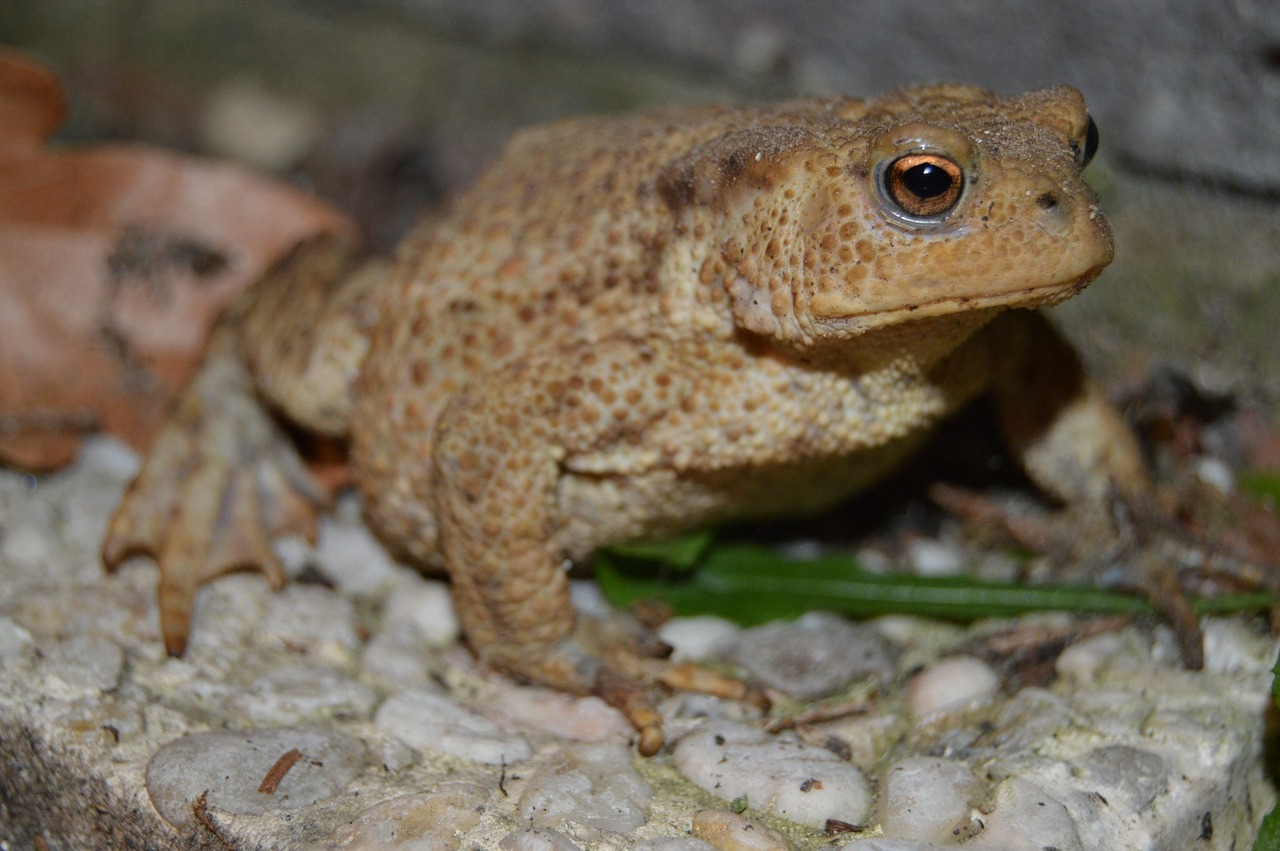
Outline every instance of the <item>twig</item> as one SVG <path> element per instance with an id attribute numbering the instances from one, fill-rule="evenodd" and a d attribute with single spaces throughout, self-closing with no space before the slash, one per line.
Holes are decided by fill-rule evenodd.
<path id="1" fill-rule="evenodd" d="M 762 726 L 766 732 L 775 733 L 809 724 L 818 723 L 867 712 L 874 706 L 874 701 L 869 699 L 859 699 L 831 705 L 815 707 L 793 715 L 782 716 L 770 719 Z"/>
<path id="2" fill-rule="evenodd" d="M 271 795 L 275 793 L 279 785 L 294 765 L 303 757 L 303 753 L 295 748 L 284 753 L 267 772 L 257 791 L 264 794 Z"/>
<path id="3" fill-rule="evenodd" d="M 218 825 L 212 820 L 207 811 L 207 802 L 208 790 L 204 790 L 193 804 L 193 815 L 223 846 L 234 851 L 235 846 L 222 832 Z"/>

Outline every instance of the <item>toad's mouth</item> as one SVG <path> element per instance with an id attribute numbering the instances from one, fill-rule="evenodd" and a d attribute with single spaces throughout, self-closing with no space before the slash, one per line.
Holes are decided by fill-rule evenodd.
<path id="1" fill-rule="evenodd" d="M 1034 308 L 1054 306 L 1073 297 L 1083 290 L 1101 272 L 1098 268 L 1064 281 L 1012 289 L 999 292 L 968 295 L 952 295 L 905 305 L 856 311 L 824 312 L 818 304 L 810 304 L 816 323 L 834 332 L 844 334 L 857 334 L 909 321 L 1002 308 Z"/>

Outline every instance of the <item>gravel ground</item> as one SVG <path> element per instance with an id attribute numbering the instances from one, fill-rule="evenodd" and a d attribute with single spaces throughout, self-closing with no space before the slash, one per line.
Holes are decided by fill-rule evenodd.
<path id="1" fill-rule="evenodd" d="M 1210 620 L 1204 672 L 1183 671 L 1167 630 L 1149 625 L 1079 625 L 1065 615 L 959 627 L 897 617 L 857 625 L 823 614 L 744 631 L 714 618 L 689 618 L 667 623 L 663 634 L 684 656 L 731 660 L 782 697 L 770 720 L 740 705 L 675 695 L 662 704 L 671 744 L 652 760 L 633 757 L 627 724 L 607 705 L 520 685 L 478 669 L 460 643 L 445 584 L 395 565 L 365 533 L 353 502 L 340 505 L 315 551 L 293 541 L 281 547 L 299 580 L 273 595 L 257 575 L 230 576 L 201 591 L 190 648 L 183 659 L 166 659 L 157 633 L 153 566 L 139 559 L 108 578 L 96 552 L 107 517 L 137 459 L 111 441 L 96 440 L 73 469 L 38 478 L 0 470 L 0 847 L 44 846 L 488 849 L 770 849 L 831 847 L 879 851 L 956 847 L 995 849 L 1244 849 L 1275 797 L 1262 769 L 1263 720 L 1278 643 L 1253 621 Z M 1065 650 L 1038 669 L 984 652 L 1005 635 L 1064 637 Z M 578 588 L 582 606 L 595 604 L 589 581 Z"/>

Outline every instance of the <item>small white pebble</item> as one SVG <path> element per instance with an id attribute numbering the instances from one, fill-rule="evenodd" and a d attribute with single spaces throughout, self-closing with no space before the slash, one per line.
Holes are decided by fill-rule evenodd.
<path id="1" fill-rule="evenodd" d="M 709 695 L 678 692 L 667 697 L 659 703 L 658 708 L 662 716 L 663 729 L 667 741 L 674 742 L 712 721 L 726 721 L 742 723 L 758 723 L 762 715 L 761 710 L 744 702 L 724 699 Z"/>
<path id="2" fill-rule="evenodd" d="M 828 612 L 812 612 L 794 621 L 776 621 L 742 631 L 724 650 L 724 657 L 748 670 L 754 680 L 800 700 L 814 700 L 841 692 L 854 680 L 871 676 L 885 681 L 892 675 L 895 651 L 876 630 L 863 624 L 856 624 Z"/>
<path id="3" fill-rule="evenodd" d="M 463 707 L 448 697 L 425 689 L 405 690 L 387 699 L 374 715 L 374 725 L 384 733 L 391 735 L 420 750 L 446 753 L 491 765 L 514 762 L 527 758 L 531 753 L 530 745 L 524 737 L 504 731 L 493 722 Z"/>
<path id="4" fill-rule="evenodd" d="M 1200 481 L 1217 489 L 1220 493 L 1228 495 L 1233 492 L 1235 485 L 1235 478 L 1229 466 L 1221 459 L 1211 456 L 1204 456 L 1199 459 L 1194 466 L 1195 475 Z"/>
<path id="5" fill-rule="evenodd" d="M 79 454 L 80 463 L 88 470 L 103 472 L 124 481 L 132 478 L 137 474 L 141 463 L 138 452 L 118 438 L 101 433 L 90 436 L 81 443 Z"/>
<path id="6" fill-rule="evenodd" d="M 860 824 L 870 805 L 870 788 L 861 772 L 826 749 L 805 744 L 786 734 L 771 736 L 753 727 L 724 721 L 711 722 L 678 740 L 673 753 L 677 769 L 699 787 L 729 801 L 745 797 L 749 805 L 811 827 L 822 828 L 829 818 Z"/>
<path id="7" fill-rule="evenodd" d="M 432 648 L 419 631 L 405 623 L 392 626 L 385 625 L 366 642 L 361 653 L 360 669 L 366 673 L 383 679 L 401 688 L 411 688 L 427 685 L 431 682 L 432 664 Z"/>
<path id="8" fill-rule="evenodd" d="M 867 624 L 892 644 L 903 647 L 915 647 L 925 636 L 931 636 L 930 641 L 944 642 L 949 635 L 958 641 L 961 635 L 961 630 L 958 626 L 929 621 L 909 615 L 885 615 L 874 619 Z"/>
<path id="9" fill-rule="evenodd" d="M 234 659 L 249 645 L 255 641 L 255 637 L 264 624 L 270 598 L 273 594 L 261 576 L 248 573 L 235 573 L 201 586 L 197 591 L 191 628 L 183 659 L 194 663 L 220 665 L 228 659 Z"/>
<path id="10" fill-rule="evenodd" d="M 349 719 L 366 719 L 376 703 L 376 697 L 372 689 L 337 670 L 322 665 L 298 665 L 272 669 L 255 679 L 248 688 L 233 697 L 230 703 L 237 713 L 246 718 L 262 724 L 298 723 L 326 718 Z"/>
<path id="11" fill-rule="evenodd" d="M 576 833 L 597 838 L 607 832 L 625 834 L 644 825 L 654 791 L 633 767 L 630 749 L 618 743 L 568 745 L 541 762 L 529 778 L 518 802 L 517 811 L 521 822 L 536 828 L 558 828 L 566 824 L 574 826 Z"/>
<path id="12" fill-rule="evenodd" d="M 664 837 L 642 840 L 632 846 L 632 851 L 715 851 L 715 846 L 702 839 L 695 838 L 691 837 Z"/>
<path id="13" fill-rule="evenodd" d="M 343 511 L 336 516 L 323 518 L 320 524 L 319 534 L 313 556 L 324 574 L 346 593 L 371 594 L 401 575 L 412 572 L 396 568 L 396 563 L 363 523 L 346 516 L 347 512 Z"/>
<path id="14" fill-rule="evenodd" d="M 50 694 L 66 698 L 88 698 L 116 687 L 124 667 L 124 653 L 119 645 L 107 638 L 85 635 L 76 635 L 56 642 L 52 647 L 47 647 L 37 673 L 43 678 Z"/>
<path id="15" fill-rule="evenodd" d="M 364 767 L 368 753 L 359 739 L 339 732 L 312 728 L 281 728 L 257 731 L 196 733 L 167 743 L 153 755 L 146 769 L 146 788 L 157 811 L 176 828 L 195 824 L 193 803 L 204 793 L 209 808 L 234 813 L 257 814 L 273 810 L 298 808 L 339 794 Z M 303 755 L 280 776 L 274 794 L 258 791 L 270 771 L 277 770 L 282 758 L 295 749 Z"/>
<path id="16" fill-rule="evenodd" d="M 497 843 L 499 851 L 580 851 L 580 847 L 567 837 L 555 831 L 546 829 L 528 829 L 510 833 Z"/>
<path id="17" fill-rule="evenodd" d="M 907 545 L 905 555 L 914 573 L 926 577 L 938 577 L 955 576 L 964 570 L 964 558 L 960 550 L 953 544 L 926 538 L 915 538 Z"/>
<path id="18" fill-rule="evenodd" d="M 964 847 L 989 851 L 1009 851 L 1013 849 L 1034 849 L 1053 848 L 1057 851 L 1083 851 L 1083 846 L 1070 814 L 1063 804 L 1049 794 L 1039 784 L 1015 777 L 1003 781 L 997 789 L 995 797 L 995 808 L 985 819 L 985 830 Z"/>
<path id="19" fill-rule="evenodd" d="M 1124 642 L 1119 634 L 1113 633 L 1106 633 L 1084 639 L 1068 646 L 1058 657 L 1055 663 L 1055 668 L 1059 676 L 1069 680 L 1076 685 L 1086 685 L 1093 682 L 1102 668 L 1124 649 Z"/>
<path id="20" fill-rule="evenodd" d="M 739 626 L 725 619 L 709 615 L 675 618 L 661 625 L 656 632 L 660 639 L 673 647 L 672 659 L 678 661 L 703 661 L 715 655 L 719 649 L 739 631 Z"/>
<path id="21" fill-rule="evenodd" d="M 632 727 L 621 713 L 596 696 L 580 698 L 543 688 L 513 685 L 501 689 L 492 702 L 493 711 L 519 724 L 548 732 L 563 738 L 586 742 L 596 742 L 614 739 L 625 739 L 632 731 Z"/>
<path id="22" fill-rule="evenodd" d="M 878 837 L 856 840 L 841 847 L 838 851 L 954 851 L 955 846 L 951 844 L 945 845 L 926 843 L 908 839 L 894 839 Z M 1040 848 L 1033 851 L 1041 851 Z"/>
<path id="23" fill-rule="evenodd" d="M 983 661 L 969 656 L 955 656 L 936 661 L 914 677 L 908 688 L 908 700 L 913 712 L 919 717 L 938 711 L 964 708 L 990 698 L 996 691 L 999 681 L 995 671 Z"/>
<path id="24" fill-rule="evenodd" d="M 589 615 L 606 618 L 614 617 L 618 614 L 608 602 L 598 584 L 590 580 L 571 580 L 570 585 L 570 591 L 571 599 L 576 610 Z"/>
<path id="25" fill-rule="evenodd" d="M 1151 633 L 1153 640 L 1150 651 L 1151 662 L 1159 666 L 1181 669 L 1183 667 L 1181 651 L 1179 642 L 1172 628 L 1166 624 L 1162 623 L 1154 628 Z"/>
<path id="26" fill-rule="evenodd" d="M 36 566 L 47 563 L 55 558 L 53 544 L 48 536 L 48 532 L 34 526 L 15 525 L 5 529 L 5 535 L 0 540 L 0 553 L 6 561 L 11 561 L 18 564 Z"/>
<path id="27" fill-rule="evenodd" d="M 1126 809 L 1136 814 L 1145 813 L 1157 797 L 1168 790 L 1170 772 L 1168 760 L 1151 750 L 1118 744 L 1097 748 L 1086 756 L 1080 766 L 1080 774 L 1088 780 L 1091 789 L 1104 795 L 1109 807 Z"/>
<path id="28" fill-rule="evenodd" d="M 0 617 L 0 665 L 15 659 L 21 654 L 25 653 L 34 647 L 34 639 L 29 631 L 20 626 L 8 617 Z"/>
<path id="29" fill-rule="evenodd" d="M 274 645 L 286 648 L 305 648 L 309 656 L 340 665 L 348 663 L 359 643 L 356 631 L 354 609 L 350 601 L 328 588 L 316 585 L 291 584 L 269 598 L 266 619 L 259 626 L 257 637 L 260 642 L 268 646 Z"/>
<path id="30" fill-rule="evenodd" d="M 489 793 L 481 784 L 465 781 L 443 782 L 428 792 L 401 795 L 365 809 L 352 823 L 340 825 L 331 839 L 337 848 L 354 847 L 363 849 L 399 847 L 445 848 L 454 847 L 457 835 L 464 834 L 478 824 L 489 802 Z"/>
<path id="31" fill-rule="evenodd" d="M 270 90 L 254 78 L 244 77 L 225 82 L 211 92 L 199 117 L 202 143 L 209 151 L 267 171 L 282 171 L 296 164 L 314 145 L 321 131 L 321 121 L 305 100 L 287 97 Z"/>
<path id="32" fill-rule="evenodd" d="M 448 586 L 442 581 L 425 579 L 402 572 L 396 579 L 384 607 L 384 629 L 394 629 L 403 625 L 411 627 L 421 634 L 428 643 L 438 646 L 449 645 L 456 641 L 461 633 Z"/>
<path id="33" fill-rule="evenodd" d="M 781 833 L 741 815 L 726 811 L 709 810 L 698 813 L 692 821 L 691 831 L 693 836 L 704 841 L 719 851 L 794 851 L 795 846 Z"/>
<path id="34" fill-rule="evenodd" d="M 1204 669 L 1215 673 L 1232 674 L 1247 672 L 1259 672 L 1270 668 L 1276 658 L 1269 645 L 1263 659 L 1258 656 L 1259 644 L 1242 621 L 1235 618 L 1207 618 L 1202 621 L 1204 656 Z"/>
<path id="35" fill-rule="evenodd" d="M 307 568 L 313 565 L 314 557 L 314 547 L 302 535 L 287 535 L 273 539 L 271 545 L 273 551 L 284 567 L 286 573 L 291 579 L 295 579 Z"/>
<path id="36" fill-rule="evenodd" d="M 885 837 L 917 840 L 940 843 L 954 842 L 969 827 L 971 808 L 981 789 L 970 769 L 964 764 L 953 760 L 930 757 L 909 757 L 896 762 L 885 774 L 881 782 L 879 803 L 881 827 Z"/>
<path id="37" fill-rule="evenodd" d="M 809 742 L 825 746 L 832 740 L 838 741 L 847 749 L 849 761 L 865 769 L 875 766 L 899 740 L 902 734 L 902 723 L 899 715 L 881 706 L 877 711 L 863 714 L 857 714 L 813 726 L 806 732 L 803 728 L 800 732 Z"/>
<path id="38" fill-rule="evenodd" d="M 370 737 L 369 742 L 372 754 L 371 760 L 380 765 L 387 772 L 396 773 L 417 763 L 418 755 L 416 750 L 401 740 L 391 735 L 381 733 Z"/>

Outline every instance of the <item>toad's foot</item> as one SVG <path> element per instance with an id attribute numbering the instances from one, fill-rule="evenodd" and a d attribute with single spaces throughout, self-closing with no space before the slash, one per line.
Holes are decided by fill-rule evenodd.
<path id="1" fill-rule="evenodd" d="M 653 756 L 664 744 L 661 716 L 652 700 L 655 691 L 688 691 L 745 702 L 766 711 L 770 702 L 760 689 L 734 677 L 695 664 L 675 662 L 665 658 L 671 648 L 619 614 L 604 619 L 578 614 L 573 633 L 546 652 L 538 655 L 489 661 L 524 678 L 570 692 L 597 696 L 623 713 L 638 733 L 637 750 L 643 756 Z"/>
<path id="2" fill-rule="evenodd" d="M 653 756 L 664 744 L 661 717 L 651 699 L 648 685 L 653 682 L 674 691 L 696 692 L 747 703 L 766 711 L 771 703 L 760 689 L 732 676 L 725 675 L 691 663 L 678 663 L 667 660 L 638 658 L 629 661 L 635 667 L 636 676 L 618 678 L 610 667 L 603 668 L 596 680 L 593 690 L 595 694 L 623 712 L 638 732 L 637 750 L 643 756 Z"/>
<path id="3" fill-rule="evenodd" d="M 1197 541 L 1180 526 L 1173 510 L 1149 495 L 1111 496 L 1106 506 L 1085 504 L 1050 513 L 1030 513 L 1023 507 L 1011 506 L 958 486 L 937 484 L 930 489 L 930 496 L 937 504 L 986 534 L 994 533 L 1030 551 L 1045 556 L 1066 572 L 1089 580 L 1120 566 L 1122 584 L 1139 590 L 1162 615 L 1174 633 L 1184 665 L 1196 671 L 1204 666 L 1203 633 L 1189 595 L 1189 587 L 1196 583 L 1188 569 L 1179 570 L 1179 564 L 1203 563 L 1207 542 Z M 1188 556 L 1198 550 L 1202 557 Z"/>
<path id="4" fill-rule="evenodd" d="M 162 636 L 168 653 L 177 656 L 185 650 L 195 592 L 200 584 L 235 569 L 261 569 L 273 589 L 284 585 L 284 570 L 272 547 L 272 538 L 293 533 L 314 540 L 316 512 L 327 496 L 312 480 L 286 435 L 254 398 L 250 378 L 236 357 L 230 333 L 222 328 L 211 343 L 205 362 L 161 431 L 137 478 L 132 482 L 110 522 L 103 549 L 103 561 L 110 571 L 134 553 L 154 556 L 160 571 L 158 595 Z"/>

